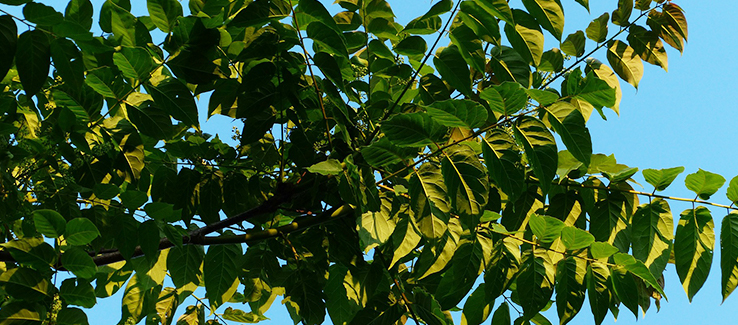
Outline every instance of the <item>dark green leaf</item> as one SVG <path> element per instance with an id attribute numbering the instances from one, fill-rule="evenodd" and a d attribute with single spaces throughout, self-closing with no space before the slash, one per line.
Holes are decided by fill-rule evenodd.
<path id="1" fill-rule="evenodd" d="M 116 197 L 119 193 L 120 188 L 113 184 L 96 184 L 93 188 L 93 192 L 97 198 L 104 200 L 108 200 Z"/>
<path id="2" fill-rule="evenodd" d="M 544 37 L 540 27 L 533 16 L 521 10 L 514 9 L 513 13 L 515 17 L 516 24 L 506 24 L 504 28 L 505 33 L 512 46 L 529 64 L 536 66 L 540 63 L 544 48 Z"/>
<path id="3" fill-rule="evenodd" d="M 553 179 L 556 174 L 556 170 L 558 155 L 555 141 L 552 135 L 540 120 L 526 116 L 518 119 L 515 124 L 514 130 L 517 141 L 525 148 L 525 152 L 534 173 L 538 179 L 544 194 L 548 192 Z"/>
<path id="4" fill-rule="evenodd" d="M 422 113 L 399 114 L 382 123 L 381 129 L 393 144 L 402 147 L 420 147 L 434 144 L 440 141 L 445 135 L 447 131 L 446 128 L 434 121 L 429 115 Z"/>
<path id="5" fill-rule="evenodd" d="M 715 241 L 714 226 L 712 216 L 708 209 L 700 206 L 695 209 L 689 209 L 682 212 L 677 228 L 674 240 L 674 259 L 677 272 L 690 301 L 704 283 L 710 271 Z"/>
<path id="6" fill-rule="evenodd" d="M 486 291 L 488 299 L 493 299 L 503 294 L 513 282 L 519 274 L 520 264 L 520 248 L 517 241 L 511 239 L 505 240 L 504 239 L 497 242 L 493 247 L 490 258 L 486 261 L 487 267 L 484 277 Z M 498 317 L 496 312 L 493 321 Z"/>
<path id="7" fill-rule="evenodd" d="M 510 315 L 509 306 L 507 302 L 503 302 L 497 309 L 494 314 L 492 318 L 492 324 L 499 325 L 510 325 L 511 323 L 511 319 Z"/>
<path id="8" fill-rule="evenodd" d="M 171 275 L 172 281 L 177 288 L 189 288 L 193 289 L 200 285 L 202 279 L 201 266 L 205 255 L 202 247 L 195 245 L 187 245 L 180 247 L 175 247 L 171 248 L 167 257 L 167 267 Z"/>
<path id="9" fill-rule="evenodd" d="M 5 304 L 0 311 L 0 322 L 8 324 L 42 324 L 42 322 L 45 318 L 46 311 L 39 311 L 34 308 L 34 306 L 22 301 Z"/>
<path id="10" fill-rule="evenodd" d="M 485 0 L 473 0 L 474 3 L 483 8 L 491 14 L 509 24 L 515 24 L 515 21 L 513 17 L 513 14 L 506 0 L 493 0 L 489 1 Z"/>
<path id="11" fill-rule="evenodd" d="M 556 39 L 561 40 L 564 27 L 564 13 L 560 1 L 540 0 L 523 0 L 523 3 L 529 11 L 531 15 L 535 17 L 542 27 L 551 33 Z M 519 22 L 516 17 L 516 22 Z"/>
<path id="12" fill-rule="evenodd" d="M 470 229 L 475 227 L 478 222 L 478 217 L 482 214 L 488 198 L 489 184 L 485 169 L 479 160 L 478 156 L 470 146 L 462 144 L 445 149 L 446 157 L 442 163 L 442 173 L 448 190 L 448 194 L 451 199 L 452 205 L 462 217 L 461 222 L 466 224 Z"/>
<path id="13" fill-rule="evenodd" d="M 586 30 L 586 36 L 590 39 L 598 43 L 604 42 L 607 38 L 608 31 L 609 13 L 605 12 L 600 16 L 592 21 L 588 26 Z"/>
<path id="14" fill-rule="evenodd" d="M 483 155 L 488 171 L 490 177 L 502 191 L 512 198 L 517 198 L 524 191 L 525 185 L 525 172 L 521 157 L 514 140 L 509 134 L 500 128 L 494 128 L 488 132 L 483 142 Z"/>
<path id="15" fill-rule="evenodd" d="M 147 80 L 153 67 L 153 63 L 151 58 L 151 54 L 145 49 L 136 47 L 123 47 L 120 52 L 113 53 L 113 60 L 115 64 L 121 71 L 125 77 L 143 81 Z"/>
<path id="16" fill-rule="evenodd" d="M 323 23 L 318 21 L 315 21 L 307 26 L 307 33 L 310 38 L 326 52 L 343 57 L 348 59 L 348 51 L 344 40 L 342 34 Z"/>
<path id="17" fill-rule="evenodd" d="M 409 194 L 411 199 L 411 204 L 419 230 L 424 238 L 433 240 L 441 238 L 446 231 L 449 220 L 450 203 L 447 194 L 447 189 L 440 169 L 437 165 L 426 163 L 416 170 L 410 180 Z"/>
<path id="18" fill-rule="evenodd" d="M 433 58 L 433 62 L 436 68 L 446 82 L 461 93 L 469 97 L 472 91 L 471 87 L 472 85 L 471 75 L 466 62 L 459 49 L 454 45 L 439 49 Z"/>
<path id="19" fill-rule="evenodd" d="M 0 81 L 4 78 L 9 70 L 13 65 L 13 61 L 15 56 L 18 39 L 17 28 L 15 23 L 12 17 L 8 15 L 0 16 Z"/>
<path id="20" fill-rule="evenodd" d="M 592 146 L 591 137 L 584 118 L 580 111 L 576 110 L 571 104 L 564 102 L 558 102 L 544 108 L 549 112 L 548 119 L 556 132 L 560 135 L 562 140 L 571 154 L 585 166 L 589 166 L 592 153 Z"/>
<path id="21" fill-rule="evenodd" d="M 738 176 L 735 176 L 730 182 L 727 191 L 726 195 L 728 199 L 734 203 L 736 205 L 738 205 Z"/>
<path id="22" fill-rule="evenodd" d="M 634 5 L 633 0 L 618 0 L 618 5 L 617 9 L 612 12 L 612 22 L 617 25 L 622 26 L 627 26 L 629 23 L 629 19 L 631 15 Z"/>
<path id="23" fill-rule="evenodd" d="M 633 256 L 644 263 L 651 271 L 655 275 L 660 276 L 669 260 L 672 249 L 673 231 L 673 218 L 668 203 L 662 199 L 655 199 L 650 203 L 639 206 L 633 217 L 632 233 L 633 249 Z"/>
<path id="24" fill-rule="evenodd" d="M 49 6 L 39 3 L 34 2 L 30 2 L 24 6 L 23 10 L 23 14 L 26 20 L 41 26 L 52 26 L 56 24 L 60 23 L 64 20 L 64 16 L 60 13 L 56 11 L 53 7 Z"/>
<path id="25" fill-rule="evenodd" d="M 582 259 L 575 256 L 570 256 L 558 262 L 556 273 L 556 302 L 559 318 L 562 325 L 568 323 L 580 310 L 583 304 L 585 297 L 585 291 L 587 287 L 585 283 L 585 276 L 587 272 L 587 263 Z"/>
<path id="26" fill-rule="evenodd" d="M 197 106 L 191 92 L 183 83 L 176 79 L 172 78 L 164 81 L 155 86 L 146 86 L 148 92 L 153 98 L 155 102 L 174 118 L 194 127 L 195 129 L 199 129 L 198 114 Z"/>
<path id="27" fill-rule="evenodd" d="M 668 60 L 666 51 L 659 37 L 655 32 L 649 31 L 642 27 L 635 25 L 630 27 L 630 32 L 627 39 L 633 49 L 644 61 L 661 67 L 666 71 L 668 71 Z"/>
<path id="28" fill-rule="evenodd" d="M 90 0 L 70 0 L 65 10 L 65 20 L 69 22 L 75 23 L 85 30 L 91 29 L 93 21 L 92 17 L 94 12 L 93 6 Z"/>
<path id="29" fill-rule="evenodd" d="M 46 82 L 49 73 L 50 61 L 50 45 L 46 34 L 39 30 L 34 29 L 23 33 L 19 36 L 15 60 L 20 79 L 26 93 L 30 97 L 40 91 Z"/>
<path id="30" fill-rule="evenodd" d="M 481 283 L 472 293 L 467 299 L 464 304 L 461 323 L 465 325 L 478 325 L 483 323 L 490 315 L 494 304 L 494 300 L 488 300 L 485 291 L 485 284 Z"/>
<path id="31" fill-rule="evenodd" d="M 471 67 L 477 71 L 481 72 L 485 71 L 485 54 L 482 46 L 482 42 L 472 29 L 464 25 L 459 25 L 450 31 L 449 37 L 458 48 L 461 55 L 467 63 Z"/>
<path id="32" fill-rule="evenodd" d="M 587 267 L 587 274 L 586 279 L 589 302 L 593 316 L 597 325 L 601 324 L 607 314 L 609 306 L 615 298 L 610 287 L 611 280 L 609 268 L 605 264 L 598 262 L 592 262 Z"/>
<path id="33" fill-rule="evenodd" d="M 580 30 L 567 36 L 565 40 L 561 45 L 561 50 L 568 55 L 577 57 L 581 57 L 585 52 L 585 47 L 586 41 L 585 36 L 583 31 Z"/>
<path id="34" fill-rule="evenodd" d="M 738 213 L 732 212 L 724 217 L 721 224 L 720 244 L 721 250 L 720 264 L 721 268 L 721 290 L 723 301 L 733 292 L 738 284 Z"/>
<path id="35" fill-rule="evenodd" d="M 438 286 L 436 299 L 443 310 L 447 310 L 456 306 L 469 292 L 472 288 L 483 267 L 482 263 L 483 255 L 482 247 L 479 241 L 464 243 L 458 247 L 450 262 L 451 268 L 445 273 Z"/>
<path id="36" fill-rule="evenodd" d="M 499 44 L 501 37 L 499 27 L 499 23 L 495 17 L 489 12 L 473 1 L 463 1 L 460 5 L 460 9 L 459 16 L 464 24 L 473 30 L 476 35 L 483 40 L 490 43 Z"/>
<path id="37" fill-rule="evenodd" d="M 368 146 L 361 149 L 362 156 L 370 165 L 379 167 L 402 162 L 406 159 L 412 158 L 417 152 L 417 150 L 410 148 L 403 148 L 393 145 L 389 139 L 385 138 L 381 138 L 380 140 Z"/>
<path id="38" fill-rule="evenodd" d="M 82 249 L 77 247 L 71 247 L 62 254 L 62 264 L 65 268 L 73 273 L 80 278 L 90 279 L 94 277 L 97 271 L 97 267 L 89 254 Z"/>
<path id="39" fill-rule="evenodd" d="M 239 284 L 238 275 L 241 266 L 242 252 L 240 245 L 214 245 L 209 247 L 204 259 L 203 270 L 203 279 L 205 283 L 206 295 L 209 301 L 211 308 L 216 308 L 229 300 L 235 292 Z"/>
<path id="40" fill-rule="evenodd" d="M 59 311 L 56 317 L 56 324 L 61 325 L 87 325 L 89 324 L 87 316 L 83 310 L 76 308 L 64 308 Z"/>
<path id="41" fill-rule="evenodd" d="M 31 301 L 36 301 L 44 299 L 51 296 L 51 291 L 53 287 L 49 280 L 36 270 L 28 268 L 20 267 L 7 270 L 0 274 L 0 284 L 7 293 L 12 296 L 21 299 Z"/>
<path id="42" fill-rule="evenodd" d="M 552 262 L 549 254 L 541 248 L 526 252 L 522 265 L 522 269 L 516 281 L 517 285 L 517 292 L 525 317 L 532 317 L 539 313 L 549 301 L 553 293 L 554 285 L 555 267 Z"/>
<path id="43" fill-rule="evenodd" d="M 474 101 L 468 100 L 448 100 L 435 102 L 425 109 L 433 120 L 442 125 L 448 127 L 461 127 L 470 129 L 474 129 L 483 126 L 487 119 L 487 112 L 485 108 Z"/>

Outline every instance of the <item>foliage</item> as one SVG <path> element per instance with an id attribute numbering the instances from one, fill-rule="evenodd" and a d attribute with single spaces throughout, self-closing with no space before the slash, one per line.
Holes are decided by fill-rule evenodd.
<path id="1" fill-rule="evenodd" d="M 171 324 L 177 309 L 182 313 L 176 324 L 204 324 L 207 308 L 228 307 L 214 319 L 250 323 L 266 320 L 264 313 L 279 296 L 295 322 L 348 324 L 451 323 L 450 311 L 462 309 L 462 324 L 478 324 L 491 317 L 495 323 L 511 323 L 510 311 L 521 310 L 514 324 L 549 323 L 541 313 L 555 302 L 561 325 L 575 317 L 588 298 L 596 324 L 624 306 L 635 314 L 666 297 L 661 287 L 665 265 L 673 262 L 690 300 L 710 273 L 715 242 L 712 212 L 702 206 L 684 211 L 675 221 L 666 196 L 654 194 L 666 189 L 685 168 L 642 171 L 655 193 L 635 192 L 628 182 L 639 169 L 618 163 L 614 157 L 594 153 L 586 121 L 606 108 L 619 112 L 621 79 L 636 88 L 643 74 L 643 61 L 668 69 L 664 43 L 682 52 L 689 33 L 681 7 L 665 1 L 620 1 L 612 13 L 598 13 L 585 29 L 565 36 L 563 4 L 553 0 L 523 0 L 523 8 L 511 8 L 502 0 L 439 1 L 407 25 L 398 24 L 386 0 L 338 0 L 330 12 L 318 0 L 190 0 L 186 8 L 177 0 L 148 0 L 145 15 L 133 15 L 130 0 L 108 0 L 95 8 L 89 0 L 69 0 L 64 11 L 30 0 L 0 0 L 5 6 L 22 6 L 22 16 L 0 15 L 0 231 L 0 323 L 87 324 L 85 309 L 123 289 L 121 323 Z M 734 211 L 721 221 L 722 291 L 724 300 L 738 286 L 738 215 Z M 686 187 L 696 193 L 695 203 L 721 206 L 707 201 L 726 181 L 722 176 L 701 170 L 687 177 Z M 233 142 L 202 132 L 200 121 L 219 114 L 244 123 Z M 206 296 L 191 306 L 179 306 L 200 286 Z M 738 203 L 738 179 L 731 180 L 727 193 L 731 204 Z M 561 40 L 560 48 L 545 48 L 544 38 Z M 590 57 L 597 50 L 607 56 L 607 64 Z M 448 34 L 448 46 L 436 46 Z M 492 311 L 495 300 L 505 301 Z"/>

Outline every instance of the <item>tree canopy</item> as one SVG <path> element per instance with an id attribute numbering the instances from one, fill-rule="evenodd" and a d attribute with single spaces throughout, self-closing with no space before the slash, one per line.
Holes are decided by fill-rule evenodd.
<path id="1" fill-rule="evenodd" d="M 274 302 L 281 300 L 294 321 L 306 324 L 453 324 L 450 311 L 462 311 L 462 324 L 551 324 L 541 312 L 555 306 L 560 325 L 576 317 L 587 299 L 595 324 L 624 308 L 636 314 L 662 302 L 664 269 L 672 262 L 690 300 L 700 290 L 714 264 L 715 224 L 709 205 L 729 209 L 720 222 L 722 297 L 727 299 L 738 283 L 738 177 L 729 182 L 725 205 L 708 200 L 726 183 L 725 177 L 701 169 L 687 176 L 685 185 L 696 197 L 684 199 L 661 194 L 685 168 L 645 169 L 641 173 L 654 192 L 635 191 L 631 184 L 639 169 L 619 163 L 614 156 L 594 153 L 586 121 L 620 109 L 621 86 L 638 88 L 644 62 L 668 69 L 666 45 L 682 52 L 689 34 L 683 10 L 672 1 L 621 0 L 574 33 L 564 36 L 564 5 L 589 6 L 589 1 L 523 0 L 519 9 L 502 0 L 440 0 L 407 24 L 399 24 L 387 0 L 338 0 L 331 6 L 315 0 L 146 0 L 146 10 L 132 7 L 130 0 L 69 0 L 63 10 L 30 0 L 0 0 L 0 311 L 0 324 L 88 324 L 85 309 L 123 289 L 121 324 L 198 324 L 228 322 L 257 323 Z M 229 140 L 202 131 L 200 122 L 219 114 L 243 124 Z M 668 204 L 675 199 L 694 203 L 675 219 Z M 192 296 L 197 287 L 204 287 L 205 297 Z M 604 51 L 607 63 L 591 57 Z"/>

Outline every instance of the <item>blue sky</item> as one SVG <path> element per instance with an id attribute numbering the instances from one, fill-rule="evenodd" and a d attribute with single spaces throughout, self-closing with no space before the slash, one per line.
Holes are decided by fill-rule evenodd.
<path id="1" fill-rule="evenodd" d="M 683 166 L 687 169 L 664 194 L 691 199 L 695 195 L 684 187 L 684 177 L 700 168 L 723 175 L 728 181 L 738 173 L 738 156 L 734 150 L 738 136 L 738 108 L 730 99 L 735 92 L 738 40 L 734 23 L 738 13 L 738 2 L 721 0 L 717 1 L 676 1 L 684 10 L 689 24 L 689 41 L 682 56 L 678 51 L 669 50 L 669 73 L 648 64 L 637 91 L 622 81 L 623 95 L 619 116 L 607 110 L 608 121 L 603 121 L 594 114 L 588 125 L 592 136 L 594 152 L 615 155 L 618 162 L 643 169 Z M 622 308 L 617 324 L 661 325 L 666 324 L 728 323 L 738 307 L 738 293 L 731 296 L 721 306 L 719 258 L 719 250 L 716 250 L 710 275 L 705 285 L 690 304 L 679 282 L 673 265 L 667 266 L 665 290 L 670 301 L 662 303 L 660 313 L 653 306 L 645 316 L 639 315 L 638 323 L 628 309 Z M 586 28 L 590 20 L 615 7 L 617 1 L 592 1 L 592 15 L 571 0 L 563 0 L 567 19 L 564 35 Z M 99 305 L 88 311 L 91 324 L 108 324 L 117 322 L 120 315 L 120 294 L 111 298 L 98 300 Z M 432 3 L 427 0 L 398 0 L 390 2 L 401 24 L 423 14 Z M 221 118 L 214 118 L 204 124 L 204 130 L 220 134 L 222 139 L 229 139 L 231 126 L 238 125 Z M 290 322 L 284 308 L 277 299 L 267 316 L 273 319 L 263 324 L 280 324 Z M 586 304 L 581 312 L 570 324 L 581 325 L 594 323 Z M 710 208 L 715 219 L 716 233 L 718 239 L 720 222 L 726 213 L 726 209 Z M 681 211 L 691 208 L 691 204 L 671 201 L 671 207 L 676 219 Z M 133 0 L 135 14 L 145 14 L 144 0 Z M 727 203 L 725 187 L 712 197 L 714 202 Z M 642 189 L 635 185 L 636 190 L 651 191 L 638 173 L 636 179 L 647 187 Z M 546 48 L 559 47 L 550 36 L 546 41 Z M 66 1 L 42 1 L 56 7 L 65 5 Z M 608 315 L 603 324 L 615 324 L 612 315 Z M 555 311 L 546 314 L 553 322 L 557 322 Z M 605 63 L 604 52 L 594 55 Z M 510 5 L 519 6 L 519 0 L 512 0 Z M 101 1 L 93 1 L 97 11 Z M 182 311 L 191 300 L 180 307 Z M 204 112 L 206 101 L 201 103 Z"/>

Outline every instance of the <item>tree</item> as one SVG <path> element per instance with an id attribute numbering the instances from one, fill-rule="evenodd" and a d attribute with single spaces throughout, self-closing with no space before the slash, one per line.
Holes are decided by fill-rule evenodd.
<path id="1" fill-rule="evenodd" d="M 635 313 L 661 301 L 664 266 L 673 262 L 690 300 L 710 273 L 715 242 L 713 217 L 705 205 L 733 208 L 738 201 L 738 177 L 728 184 L 729 206 L 707 201 L 726 182 L 722 176 L 701 170 L 687 176 L 686 187 L 696 193 L 695 205 L 674 221 L 666 195 L 660 195 L 685 168 L 641 171 L 654 192 L 636 192 L 628 183 L 639 169 L 618 163 L 613 156 L 594 154 L 586 122 L 595 111 L 619 110 L 620 79 L 637 88 L 645 62 L 668 69 L 665 43 L 681 52 L 688 36 L 686 19 L 679 5 L 662 1 L 619 1 L 615 10 L 597 17 L 583 30 L 563 37 L 564 13 L 559 0 L 523 0 L 523 8 L 512 8 L 503 0 L 437 1 L 429 11 L 403 26 L 395 21 L 391 6 L 384 0 L 338 0 L 334 16 L 317 0 L 190 0 L 187 10 L 176 0 L 147 0 L 147 14 L 134 16 L 129 0 L 107 0 L 97 10 L 89 0 L 69 0 L 63 14 L 52 7 L 28 0 L 0 0 L 3 5 L 22 6 L 22 15 L 0 15 L 0 167 L 0 247 L 0 323 L 87 324 L 86 309 L 123 288 L 122 323 L 172 324 L 176 310 L 185 310 L 176 324 L 205 324 L 206 308 L 229 307 L 215 319 L 257 323 L 279 296 L 296 322 L 319 324 L 328 318 L 336 324 L 450 323 L 450 309 L 462 308 L 464 324 L 479 324 L 492 316 L 494 323 L 510 323 L 510 307 L 522 310 L 515 324 L 545 322 L 541 312 L 554 298 L 561 325 L 574 318 L 588 298 L 596 324 L 623 306 Z M 723 217 L 720 240 L 723 299 L 738 286 L 738 212 Z M 201 131 L 199 120 L 219 114 L 244 123 L 231 142 Z M 191 306 L 180 305 L 202 285 L 207 295 Z M 544 36 L 562 41 L 560 48 L 543 48 Z M 590 57 L 599 50 L 607 53 L 607 64 Z M 491 315 L 496 298 L 506 301 Z M 208 107 L 200 111 L 196 98 Z M 575 1 L 588 9 L 588 0 Z"/>

